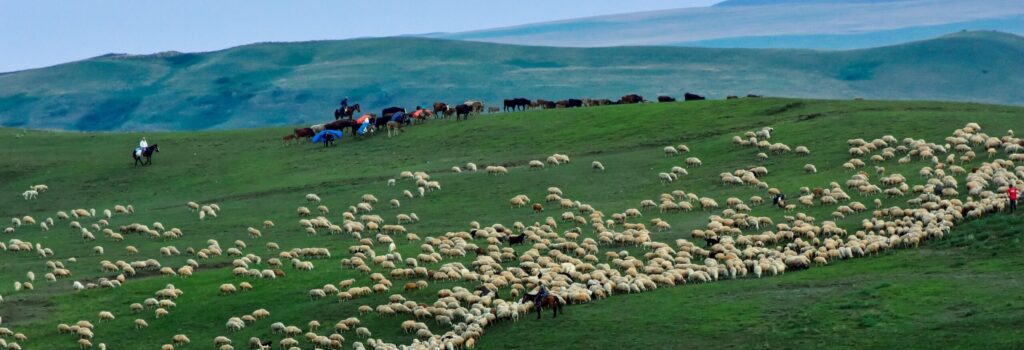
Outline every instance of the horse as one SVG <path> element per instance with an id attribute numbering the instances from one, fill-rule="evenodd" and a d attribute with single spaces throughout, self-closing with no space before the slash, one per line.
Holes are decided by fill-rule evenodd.
<path id="1" fill-rule="evenodd" d="M 354 119 L 345 119 L 341 120 L 337 120 L 326 124 L 324 126 L 326 130 L 336 130 L 344 132 L 345 128 L 351 128 L 353 135 L 356 135 L 360 124 L 356 123 Z"/>
<path id="2" fill-rule="evenodd" d="M 153 153 L 157 153 L 160 151 L 156 143 L 143 149 L 141 157 L 136 154 L 134 149 L 131 154 L 134 160 L 133 166 L 137 166 L 141 164 L 143 166 L 152 164 L 152 157 Z M 141 160 L 144 156 L 145 161 Z"/>
<path id="3" fill-rule="evenodd" d="M 546 297 L 542 297 L 538 294 L 530 295 L 532 294 L 525 294 L 521 300 L 522 303 L 529 301 L 533 302 L 533 306 L 537 311 L 537 319 L 541 319 L 541 312 L 543 308 L 550 308 L 553 312 L 553 318 L 557 318 L 557 314 L 561 311 L 564 314 L 563 306 L 558 297 L 552 294 L 548 294 Z"/>
<path id="4" fill-rule="evenodd" d="M 433 104 L 433 113 L 435 114 L 435 118 L 440 118 L 444 116 L 449 115 L 448 112 L 450 110 L 450 106 L 447 104 L 443 102 L 437 102 Z"/>
<path id="5" fill-rule="evenodd" d="M 390 138 L 394 135 L 395 136 L 404 131 L 401 121 L 388 121 L 386 125 L 388 133 L 388 138 Z"/>

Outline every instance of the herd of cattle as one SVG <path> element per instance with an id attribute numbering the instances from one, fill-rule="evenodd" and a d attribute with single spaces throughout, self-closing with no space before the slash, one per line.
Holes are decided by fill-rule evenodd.
<path id="1" fill-rule="evenodd" d="M 355 118 L 355 113 L 362 113 L 359 104 L 337 109 L 334 114 L 335 121 L 294 129 L 294 133 L 284 137 L 285 143 L 300 139 L 309 139 L 323 130 L 334 130 L 344 133 L 345 129 L 350 129 L 353 136 L 373 134 L 377 129 L 399 132 L 403 127 L 414 123 L 421 123 L 429 119 L 446 119 L 454 116 L 457 121 L 467 119 L 472 115 L 478 115 L 485 111 L 484 102 L 476 100 L 469 100 L 459 104 L 450 104 L 443 102 L 435 102 L 430 109 L 417 106 L 413 112 L 408 112 L 404 107 L 392 107 L 384 108 L 379 115 L 371 113 Z M 507 112 L 534 109 L 574 108 L 620 104 L 630 104 L 650 102 L 637 94 L 628 94 L 615 101 L 608 99 L 577 99 L 573 98 L 555 101 L 542 99 L 532 100 L 524 98 L 504 99 L 502 108 L 492 107 L 485 110 L 492 113 L 502 111 Z M 705 100 L 703 96 L 688 92 L 682 97 L 686 101 Z M 675 102 L 676 98 L 660 94 L 657 99 L 658 102 Z M 369 123 L 362 133 L 358 132 L 363 125 L 365 120 Z M 746 97 L 755 98 L 762 96 L 750 94 Z M 727 99 L 736 99 L 738 96 L 728 96 Z"/>

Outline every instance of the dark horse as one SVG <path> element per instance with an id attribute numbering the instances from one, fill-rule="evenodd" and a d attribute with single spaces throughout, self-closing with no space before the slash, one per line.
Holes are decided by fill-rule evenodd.
<path id="1" fill-rule="evenodd" d="M 151 165 L 152 161 L 152 156 L 154 152 L 159 152 L 158 144 L 154 144 L 145 148 L 142 152 L 142 157 L 136 155 L 135 149 L 131 153 L 134 160 L 134 166 L 143 165 Z M 141 160 L 144 156 L 145 161 Z"/>
<path id="2" fill-rule="evenodd" d="M 527 301 L 533 302 L 533 306 L 537 312 L 537 318 L 541 319 L 541 313 L 543 308 L 550 308 L 553 312 L 553 318 L 557 318 L 557 314 L 561 311 L 564 314 L 563 306 L 558 297 L 552 294 L 542 297 L 538 294 L 530 295 L 532 294 L 527 294 L 522 298 L 521 302 L 525 303 Z"/>
<path id="3" fill-rule="evenodd" d="M 358 103 L 351 106 L 346 107 L 344 110 L 340 109 L 336 109 L 334 115 L 336 120 L 344 118 L 352 119 L 354 114 L 362 111 Z"/>

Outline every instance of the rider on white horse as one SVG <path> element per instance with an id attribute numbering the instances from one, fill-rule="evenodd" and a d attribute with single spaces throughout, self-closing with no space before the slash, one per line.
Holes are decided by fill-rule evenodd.
<path id="1" fill-rule="evenodd" d="M 142 155 L 142 153 L 147 147 L 148 149 L 148 143 L 145 137 L 142 137 L 141 142 L 140 140 L 139 147 L 135 150 L 135 154 L 139 157 L 143 156 Z"/>

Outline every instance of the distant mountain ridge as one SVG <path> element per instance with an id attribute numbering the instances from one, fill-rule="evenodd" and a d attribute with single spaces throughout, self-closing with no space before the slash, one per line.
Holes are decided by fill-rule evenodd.
<path id="1" fill-rule="evenodd" d="M 465 32 L 423 35 L 429 37 L 525 45 L 568 47 L 598 47 L 644 45 L 681 45 L 703 47 L 740 47 L 833 49 L 866 48 L 919 40 L 958 30 L 995 30 L 1024 35 L 1024 0 L 979 0 L 967 2 L 958 0 L 729 0 L 710 7 L 687 8 L 591 17 Z M 834 43 L 848 35 L 858 35 L 857 40 L 848 44 Z M 796 42 L 793 37 L 802 38 Z"/>
<path id="2" fill-rule="evenodd" d="M 410 108 L 439 101 L 456 102 L 479 98 L 489 105 L 500 105 L 502 98 L 615 98 L 633 92 L 654 100 L 659 93 L 679 97 L 687 90 L 713 98 L 752 93 L 786 97 L 942 100 L 1011 104 L 1024 103 L 1024 37 L 997 32 L 967 32 L 948 35 L 940 38 L 880 48 L 843 51 L 731 49 L 667 47 L 565 48 L 510 45 L 403 37 L 331 41 L 253 44 L 213 52 L 106 56 L 45 68 L 0 74 L 0 126 L 74 130 L 179 130 L 228 129 L 278 125 L 307 125 L 333 119 L 332 112 L 345 95 L 369 113 L 394 105 Z"/>

